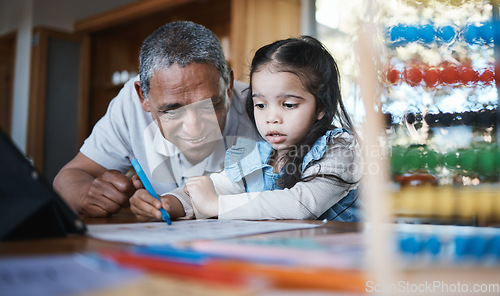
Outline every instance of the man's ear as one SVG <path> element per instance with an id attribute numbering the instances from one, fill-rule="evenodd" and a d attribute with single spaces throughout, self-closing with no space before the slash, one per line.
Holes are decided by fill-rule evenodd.
<path id="1" fill-rule="evenodd" d="M 141 87 L 139 81 L 135 81 L 134 84 L 135 89 L 141 102 L 142 107 L 144 111 L 149 112 L 151 112 L 149 101 L 145 96 Z"/>
<path id="2" fill-rule="evenodd" d="M 232 69 L 229 69 L 229 86 L 227 92 L 227 96 L 230 100 L 231 99 L 234 93 L 234 88 L 233 90 L 234 84 L 234 73 Z"/>

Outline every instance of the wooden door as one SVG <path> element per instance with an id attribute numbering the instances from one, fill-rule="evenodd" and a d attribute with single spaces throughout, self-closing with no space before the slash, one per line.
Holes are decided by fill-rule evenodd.
<path id="1" fill-rule="evenodd" d="M 13 89 L 15 56 L 16 40 L 16 33 L 11 33 L 0 38 L 0 127 L 6 134 L 10 135 L 11 130 L 12 108 Z"/>
<path id="2" fill-rule="evenodd" d="M 78 35 L 64 33 L 42 28 L 36 28 L 33 34 L 33 40 L 30 89 L 27 154 L 33 161 L 38 170 L 51 182 L 60 168 L 76 155 L 84 137 L 82 127 L 87 120 L 87 101 L 88 81 L 88 65 L 82 61 L 87 59 L 89 44 L 88 38 Z"/>

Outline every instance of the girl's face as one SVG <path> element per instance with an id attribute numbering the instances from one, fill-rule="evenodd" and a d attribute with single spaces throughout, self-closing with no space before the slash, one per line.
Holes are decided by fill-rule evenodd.
<path id="1" fill-rule="evenodd" d="M 294 74 L 287 72 L 279 72 L 275 71 L 271 72 L 268 66 L 264 66 L 258 71 L 254 72 L 252 79 L 252 88 L 254 108 L 254 115 L 257 128 L 260 134 L 274 149 L 279 150 L 292 147 L 295 145 L 300 145 L 306 134 L 308 133 L 315 121 L 320 119 L 324 116 L 324 112 L 316 110 L 316 98 L 304 88 L 299 78 Z"/>

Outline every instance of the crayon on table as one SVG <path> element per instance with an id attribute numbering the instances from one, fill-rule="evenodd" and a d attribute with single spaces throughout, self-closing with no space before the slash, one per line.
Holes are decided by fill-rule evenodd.
<path id="1" fill-rule="evenodd" d="M 131 158 L 131 163 L 140 179 L 143 185 L 149 194 L 158 200 L 161 200 L 155 192 L 154 189 L 145 174 L 137 159 L 133 158 L 132 160 Z M 169 215 L 167 211 L 162 207 L 160 210 L 163 221 L 167 222 L 167 224 L 171 225 L 171 220 Z"/>

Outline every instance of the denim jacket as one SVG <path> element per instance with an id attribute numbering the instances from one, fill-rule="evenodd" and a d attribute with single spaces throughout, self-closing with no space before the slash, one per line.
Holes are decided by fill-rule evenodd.
<path id="1" fill-rule="evenodd" d="M 243 182 L 246 192 L 258 192 L 272 190 L 283 190 L 283 181 L 284 169 L 279 173 L 274 173 L 272 166 L 268 164 L 272 149 L 271 145 L 265 141 L 256 142 L 248 139 L 240 138 L 237 143 L 226 152 L 225 167 L 226 176 L 233 182 Z M 357 202 L 359 195 L 357 189 L 353 189 L 344 197 L 325 212 L 317 218 L 323 220 L 323 219 L 340 221 L 360 221 L 359 202 Z M 333 130 L 328 131 L 316 141 L 311 149 L 304 157 L 301 168 L 303 174 L 305 170 L 310 164 L 323 158 L 328 146 L 329 141 L 334 141 L 335 137 L 345 132 L 349 133 L 346 129 L 338 128 Z"/>

